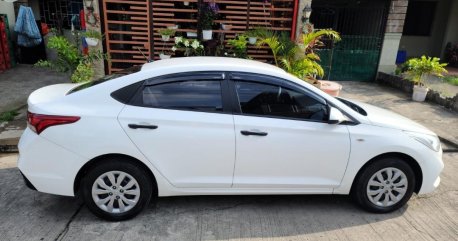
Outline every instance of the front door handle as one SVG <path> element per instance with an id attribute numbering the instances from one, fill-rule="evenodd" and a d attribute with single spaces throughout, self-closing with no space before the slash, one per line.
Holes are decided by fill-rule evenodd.
<path id="1" fill-rule="evenodd" d="M 128 124 L 128 127 L 132 129 L 156 129 L 159 127 L 155 125 L 150 125 L 134 124 Z"/>
<path id="2" fill-rule="evenodd" d="M 268 134 L 267 132 L 253 131 L 249 131 L 243 130 L 242 129 L 241 134 L 247 136 L 251 135 L 256 136 L 267 136 Z"/>

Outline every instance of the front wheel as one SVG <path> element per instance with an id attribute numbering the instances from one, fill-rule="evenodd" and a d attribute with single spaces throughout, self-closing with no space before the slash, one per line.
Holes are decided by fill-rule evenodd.
<path id="1" fill-rule="evenodd" d="M 412 195 L 415 185 L 415 176 L 413 170 L 406 162 L 401 159 L 391 157 L 377 160 L 365 168 L 356 180 L 352 191 L 352 195 L 359 205 L 369 211 L 379 213 L 385 213 L 394 211 L 405 205 Z"/>
<path id="2" fill-rule="evenodd" d="M 82 191 L 84 200 L 87 207 L 98 217 L 111 221 L 119 221 L 128 219 L 137 215 L 150 201 L 153 192 L 152 187 L 152 183 L 147 173 L 140 167 L 127 161 L 119 160 L 110 160 L 110 162 L 103 162 L 88 172 L 82 181 Z"/>

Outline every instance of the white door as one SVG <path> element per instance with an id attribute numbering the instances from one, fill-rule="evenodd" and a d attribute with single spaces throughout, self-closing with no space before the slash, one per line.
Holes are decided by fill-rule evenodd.
<path id="1" fill-rule="evenodd" d="M 135 98 L 138 106 L 127 105 L 119 116 L 120 124 L 139 149 L 160 172 L 176 187 L 230 187 L 232 183 L 235 158 L 235 142 L 233 118 L 231 113 L 225 113 L 223 106 L 221 88 L 225 81 L 221 80 L 210 79 L 185 77 L 185 80 L 160 83 L 142 87 Z"/>
<path id="2" fill-rule="evenodd" d="M 270 84 L 242 81 L 238 80 L 233 82 L 240 104 L 240 114 L 234 116 L 236 139 L 236 164 L 233 187 L 246 188 L 304 188 L 316 192 L 330 192 L 335 187 L 339 186 L 345 171 L 350 151 L 350 144 L 349 133 L 346 125 L 327 124 L 327 107 L 325 101 L 316 95 L 301 89 L 274 83 Z"/>

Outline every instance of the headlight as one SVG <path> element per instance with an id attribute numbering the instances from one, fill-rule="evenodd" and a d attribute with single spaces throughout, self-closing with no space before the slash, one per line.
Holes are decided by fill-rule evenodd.
<path id="1" fill-rule="evenodd" d="M 435 135 L 431 135 L 415 132 L 404 131 L 407 135 L 419 142 L 423 144 L 433 150 L 437 152 L 440 150 L 441 146 L 441 144 L 439 138 Z"/>

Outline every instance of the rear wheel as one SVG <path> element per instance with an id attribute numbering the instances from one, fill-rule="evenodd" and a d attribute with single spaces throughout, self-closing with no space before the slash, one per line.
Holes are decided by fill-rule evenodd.
<path id="1" fill-rule="evenodd" d="M 111 162 L 104 162 L 98 165 L 87 173 L 87 175 L 83 178 L 81 187 L 85 203 L 90 210 L 97 216 L 106 220 L 115 221 L 125 220 L 135 216 L 144 209 L 151 200 L 153 189 L 152 181 L 147 172 L 136 165 L 125 160 L 109 161 Z"/>
<path id="2" fill-rule="evenodd" d="M 415 176 L 413 170 L 406 162 L 401 159 L 393 157 L 379 159 L 365 168 L 356 180 L 352 191 L 352 195 L 359 205 L 368 211 L 380 213 L 385 213 L 394 211 L 405 205 L 412 195 L 415 187 Z"/>

